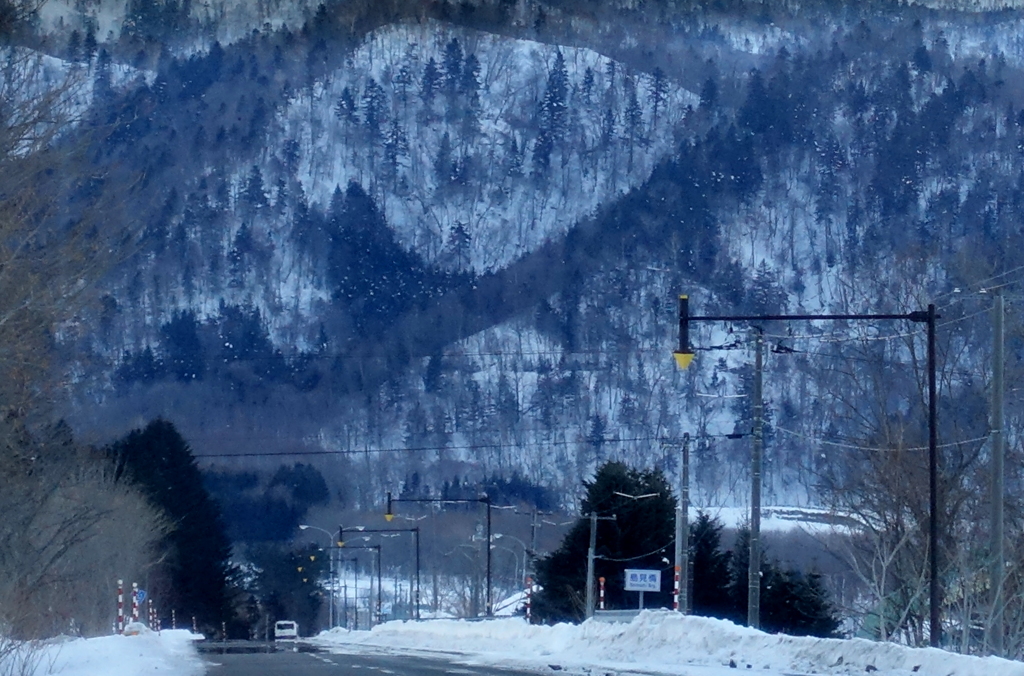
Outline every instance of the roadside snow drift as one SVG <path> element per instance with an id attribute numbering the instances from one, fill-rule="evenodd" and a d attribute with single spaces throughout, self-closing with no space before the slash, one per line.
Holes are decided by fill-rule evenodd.
<path id="1" fill-rule="evenodd" d="M 519 618 L 484 621 L 439 620 L 422 622 L 392 622 L 381 625 L 368 632 L 350 632 L 340 628 L 322 634 L 314 642 L 328 647 L 371 646 L 376 648 L 433 650 L 466 654 L 511 666 L 566 670 L 599 666 L 621 670 L 690 674 L 696 670 L 703 674 L 738 673 L 732 669 L 774 674 L 874 674 L 885 676 L 1024 676 L 1024 664 L 997 658 L 964 656 L 933 648 L 917 649 L 859 639 L 821 639 L 772 635 L 713 618 L 687 617 L 664 611 L 645 611 L 627 625 L 589 621 L 579 625 L 534 626 Z"/>
<path id="2" fill-rule="evenodd" d="M 18 664 L 11 664 L 11 673 L 39 676 L 58 674 L 63 676 L 137 676 L 156 674 L 167 674 L 175 676 L 198 676 L 206 671 L 192 642 L 198 637 L 185 630 L 169 630 L 158 633 L 143 629 L 138 635 L 126 636 L 119 635 L 88 639 L 68 639 L 23 646 L 23 650 L 10 658 L 18 660 Z M 7 673 L 8 664 L 0 662 L 0 673 Z"/>

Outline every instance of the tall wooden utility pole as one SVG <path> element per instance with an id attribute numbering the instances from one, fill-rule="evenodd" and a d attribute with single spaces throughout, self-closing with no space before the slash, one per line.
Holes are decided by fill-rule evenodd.
<path id="1" fill-rule="evenodd" d="M 992 507 L 991 524 L 991 551 L 992 563 L 991 573 L 992 603 L 989 641 L 993 655 L 1004 656 L 1005 559 L 1004 542 L 1004 509 L 1005 489 L 1004 466 L 1005 451 L 1004 414 L 1004 297 L 997 291 L 993 308 L 993 366 L 991 420 L 992 485 L 991 498 Z"/>
<path id="2" fill-rule="evenodd" d="M 760 623 L 761 544 L 760 540 L 763 437 L 763 331 L 757 327 L 755 339 L 755 365 L 752 397 L 753 421 L 751 456 L 751 492 L 748 576 L 748 605 L 747 622 L 750 627 L 759 629 Z"/>
<path id="3" fill-rule="evenodd" d="M 675 589 L 674 610 L 687 615 L 690 609 L 689 590 L 689 524 L 688 520 L 689 502 L 689 447 L 690 437 L 689 433 L 685 433 L 682 441 L 679 498 L 676 511 L 675 538 Z"/>

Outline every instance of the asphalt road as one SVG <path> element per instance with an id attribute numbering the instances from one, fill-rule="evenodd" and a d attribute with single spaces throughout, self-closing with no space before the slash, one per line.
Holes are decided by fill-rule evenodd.
<path id="1" fill-rule="evenodd" d="M 438 658 L 397 655 L 356 655 L 300 650 L 276 650 L 272 652 L 259 651 L 258 644 L 253 644 L 251 652 L 241 649 L 218 652 L 214 645 L 202 651 L 202 656 L 207 665 L 206 676 L 493 676 L 537 676 L 534 672 L 519 671 L 457 664 Z"/>

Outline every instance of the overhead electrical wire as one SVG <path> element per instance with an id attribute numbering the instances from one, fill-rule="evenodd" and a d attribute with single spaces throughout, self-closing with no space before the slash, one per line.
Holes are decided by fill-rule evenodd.
<path id="1" fill-rule="evenodd" d="M 514 449 L 522 447 L 512 444 L 493 443 L 446 446 L 428 446 L 349 449 L 326 449 L 283 451 L 223 453 L 208 453 L 197 455 L 197 459 L 271 457 L 359 455 L 382 453 L 411 453 L 457 451 L 492 449 Z M 672 437 L 646 436 L 642 437 L 604 439 L 601 444 L 619 444 L 641 442 L 652 442 L 681 444 L 683 440 Z M 558 446 L 582 443 L 587 443 L 586 439 L 558 441 L 534 442 L 523 445 L 533 447 Z M 727 433 L 705 434 L 691 437 L 691 440 L 718 439 L 735 439 L 742 435 Z M 223 439 L 223 435 L 211 434 L 207 437 Z M 250 436 L 236 436 L 241 440 L 251 440 Z M 197 438 L 203 434 L 196 434 Z"/>
<path id="2" fill-rule="evenodd" d="M 873 447 L 843 442 L 832 441 L 808 435 L 778 426 L 771 428 L 791 436 L 815 443 L 842 448 L 876 452 L 896 452 L 909 451 L 914 452 L 929 451 L 929 446 L 901 447 L 888 448 L 882 447 Z M 935 447 L 939 449 L 951 448 L 987 440 L 990 436 L 987 434 L 981 437 L 942 444 Z"/>

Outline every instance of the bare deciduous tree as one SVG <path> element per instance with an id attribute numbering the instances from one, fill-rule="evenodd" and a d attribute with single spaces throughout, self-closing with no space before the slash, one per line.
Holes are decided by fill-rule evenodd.
<path id="1" fill-rule="evenodd" d="M 50 423 L 63 378 L 52 369 L 51 353 L 57 336 L 75 334 L 75 317 L 102 276 L 134 250 L 135 226 L 119 214 L 134 186 L 95 151 L 110 128 L 83 124 L 91 92 L 82 70 L 16 44 L 29 33 L 25 27 L 45 0 L 0 0 L 0 483 L 4 488 L 0 497 L 0 599 L 0 674 L 23 663 L 18 655 L 26 645 L 17 641 L 73 630 L 95 633 L 109 631 L 114 611 L 114 578 L 140 574 L 157 553 L 152 548 L 162 532 L 161 518 L 135 491 L 115 484 L 104 460 L 76 448 L 66 428 Z"/>

